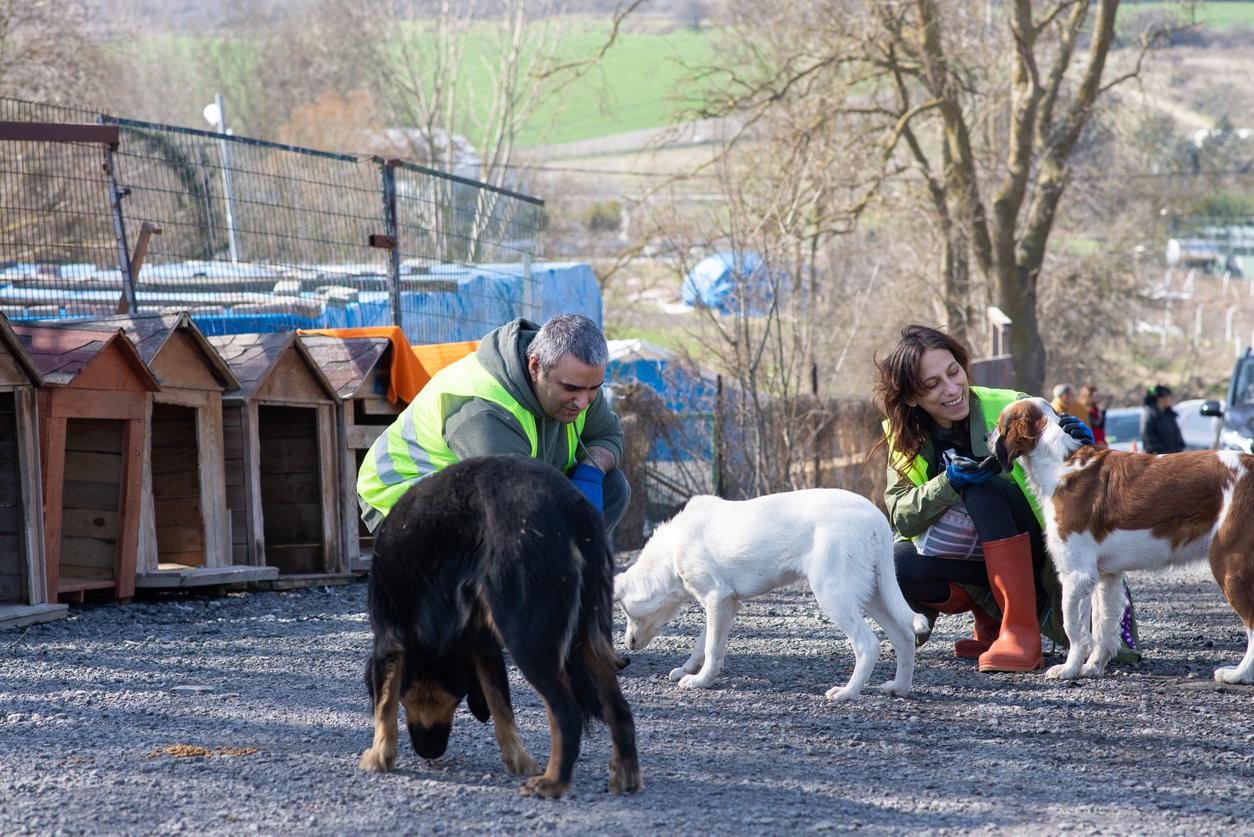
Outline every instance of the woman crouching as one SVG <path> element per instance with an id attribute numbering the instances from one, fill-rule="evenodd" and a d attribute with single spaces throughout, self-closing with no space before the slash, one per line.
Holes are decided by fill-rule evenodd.
<path id="1" fill-rule="evenodd" d="M 896 573 L 904 595 L 917 610 L 953 614 L 971 611 L 975 618 L 975 637 L 955 643 L 955 656 L 978 658 L 980 671 L 1031 671 L 1043 664 L 1036 581 L 1046 561 L 1041 512 L 1026 486 L 1020 465 L 1002 475 L 984 440 L 1005 405 L 1026 395 L 1014 391 L 973 386 L 969 382 L 969 355 L 962 345 L 948 334 L 921 325 L 904 327 L 900 341 L 886 358 L 877 361 L 880 379 L 875 391 L 877 405 L 886 417 L 883 426 L 890 460 L 885 500 L 892 526 L 901 539 L 895 546 Z M 1000 621 L 983 610 L 968 590 L 990 589 L 1001 613 Z M 1077 438 L 1093 442 L 1087 427 L 1074 419 L 1063 428 Z"/>

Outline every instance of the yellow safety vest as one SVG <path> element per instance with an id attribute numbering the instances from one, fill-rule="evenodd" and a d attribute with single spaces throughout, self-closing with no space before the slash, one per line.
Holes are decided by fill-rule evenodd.
<path id="1" fill-rule="evenodd" d="M 1019 393 L 1013 390 L 997 389 L 975 386 L 969 387 L 979 400 L 986 431 L 991 432 L 996 425 L 997 419 L 1005 406 L 1019 399 Z M 1015 462 L 1010 476 L 1021 490 L 1042 527 L 1044 526 L 1044 516 L 1035 497 L 1028 487 L 1026 481 L 1026 476 L 1020 464 Z M 923 485 L 927 480 L 927 471 L 928 463 L 921 456 L 915 456 L 904 469 L 911 482 L 917 486 Z M 889 460 L 894 466 L 904 461 L 904 456 L 895 449 L 893 435 L 890 431 L 889 423 L 886 418 L 882 424 L 883 429 L 888 445 Z"/>
<path id="2" fill-rule="evenodd" d="M 530 443 L 530 456 L 534 458 L 539 450 L 536 417 L 526 409 L 483 367 L 473 352 L 436 373 L 404 411 L 374 443 L 368 452 L 359 471 L 357 489 L 363 514 L 368 514 L 371 508 L 385 516 L 405 492 L 419 480 L 456 462 L 458 458 L 443 439 L 446 411 L 456 399 L 478 398 L 500 405 L 518 421 Z M 567 470 L 574 466 L 579 438 L 586 421 L 587 408 L 567 428 L 568 453 Z"/>

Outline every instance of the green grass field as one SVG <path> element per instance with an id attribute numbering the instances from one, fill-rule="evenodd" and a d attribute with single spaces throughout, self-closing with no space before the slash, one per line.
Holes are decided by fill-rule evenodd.
<path id="1" fill-rule="evenodd" d="M 644 34 L 622 33 L 597 67 L 544 100 L 516 139 L 521 147 L 567 142 L 664 125 L 695 100 L 685 97 L 689 68 L 710 60 L 717 35 L 709 31 L 678 30 L 673 32 Z M 259 50 L 249 41 L 154 34 L 118 48 L 128 61 L 162 68 L 162 75 L 196 77 L 195 62 L 206 59 L 232 77 L 217 80 L 217 86 L 227 91 L 249 89 L 240 80 L 243 75 L 258 72 Z M 458 130 L 476 144 L 483 131 L 477 127 L 490 107 L 499 38 L 484 25 L 469 33 L 457 95 L 468 111 Z M 562 62 L 574 62 L 594 55 L 608 37 L 607 25 L 578 25 L 561 40 L 555 57 Z M 415 54 L 422 55 L 432 37 L 415 31 Z M 236 102 L 236 113 L 246 109 Z M 201 97 L 209 101 L 212 91 Z"/>
<path id="2" fill-rule="evenodd" d="M 1158 12 L 1169 10 L 1179 14 L 1182 19 L 1194 21 L 1207 29 L 1222 31 L 1238 27 L 1254 28 L 1254 3 L 1247 0 L 1209 0 L 1200 4 L 1191 12 L 1182 9 L 1180 3 L 1157 2 L 1127 2 L 1120 5 L 1120 16 L 1146 12 Z"/>

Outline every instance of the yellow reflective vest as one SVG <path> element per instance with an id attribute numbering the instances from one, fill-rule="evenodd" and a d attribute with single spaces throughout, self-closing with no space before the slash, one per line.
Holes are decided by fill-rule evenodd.
<path id="1" fill-rule="evenodd" d="M 535 458 L 538 446 L 536 417 L 521 405 L 480 363 L 473 352 L 436 373 L 404 411 L 374 443 L 368 452 L 358 473 L 357 491 L 363 515 L 369 515 L 371 509 L 385 516 L 405 492 L 419 480 L 458 461 L 457 455 L 449 448 L 443 436 L 447 408 L 455 402 L 468 398 L 483 399 L 505 408 L 519 423 L 530 442 L 530 455 Z M 579 436 L 586 421 L 586 408 L 567 428 L 568 452 L 567 471 L 575 464 Z"/>
<path id="2" fill-rule="evenodd" d="M 1005 406 L 1022 397 L 1020 393 L 1012 390 L 971 386 L 970 389 L 979 400 L 981 417 L 984 422 L 986 432 L 990 432 L 995 428 L 998 416 Z M 1020 464 L 1016 462 L 1013 467 L 1011 477 L 1025 496 L 1038 521 L 1044 527 L 1044 516 L 1034 495 L 1029 489 L 1026 482 L 1026 476 Z M 912 483 L 919 487 L 927 482 L 927 474 L 928 462 L 920 456 L 915 456 L 903 469 Z M 889 426 L 889 422 L 886 418 L 881 424 L 887 441 L 890 467 L 893 468 L 904 461 L 904 454 L 899 453 L 894 446 L 894 438 Z"/>

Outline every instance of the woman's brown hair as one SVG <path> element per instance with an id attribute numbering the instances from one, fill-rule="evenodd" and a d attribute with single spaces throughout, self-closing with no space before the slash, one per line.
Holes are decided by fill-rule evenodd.
<path id="1" fill-rule="evenodd" d="M 908 325 L 902 329 L 899 342 L 885 358 L 874 360 L 880 376 L 874 391 L 874 404 L 889 421 L 889 431 L 893 438 L 893 448 L 900 456 L 891 465 L 902 479 L 908 479 L 907 467 L 922 449 L 928 437 L 926 413 L 922 408 L 910 406 L 906 401 L 920 391 L 921 385 L 918 374 L 921 357 L 928 349 L 944 349 L 951 353 L 970 381 L 969 352 L 958 340 L 939 330 L 920 325 Z M 887 440 L 882 438 L 872 451 Z"/>

